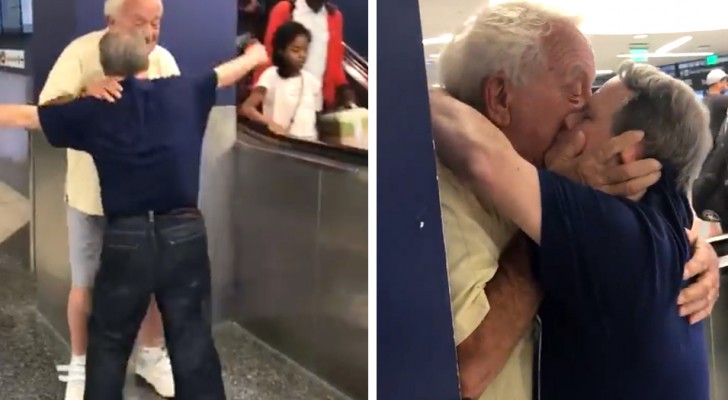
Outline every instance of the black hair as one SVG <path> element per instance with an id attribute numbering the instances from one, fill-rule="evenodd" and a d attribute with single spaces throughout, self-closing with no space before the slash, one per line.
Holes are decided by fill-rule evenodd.
<path id="1" fill-rule="evenodd" d="M 274 34 L 272 43 L 273 47 L 272 63 L 278 68 L 278 74 L 283 78 L 287 78 L 293 75 L 292 67 L 290 66 L 285 57 L 284 53 L 287 47 L 298 37 L 302 35 L 310 42 L 312 37 L 310 31 L 300 23 L 294 21 L 290 21 L 281 25 Z"/>

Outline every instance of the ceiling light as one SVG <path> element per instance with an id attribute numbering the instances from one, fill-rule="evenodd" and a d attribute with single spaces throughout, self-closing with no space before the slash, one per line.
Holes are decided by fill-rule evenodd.
<path id="1" fill-rule="evenodd" d="M 628 54 L 622 54 L 616 56 L 619 58 L 672 58 L 695 57 L 703 57 L 715 54 L 712 52 L 689 52 L 687 53 L 650 53 Z"/>
<path id="2" fill-rule="evenodd" d="M 422 43 L 426 46 L 428 45 L 447 44 L 452 41 L 454 35 L 450 34 L 444 34 L 436 37 L 423 39 Z"/>
<path id="3" fill-rule="evenodd" d="M 613 70 L 597 70 L 596 73 L 596 75 L 605 75 L 613 73 Z"/>
<path id="4" fill-rule="evenodd" d="M 442 86 L 439 84 L 433 84 L 432 87 L 435 88 L 439 88 Z"/>
<path id="5" fill-rule="evenodd" d="M 683 45 L 694 38 L 691 36 L 684 36 L 675 40 L 664 45 L 656 50 L 655 49 L 655 53 L 668 53 L 673 50 Z"/>
<path id="6" fill-rule="evenodd" d="M 644 34 L 637 34 L 639 35 L 634 35 L 633 38 L 636 39 L 643 39 L 648 37 L 648 35 Z"/>
<path id="7" fill-rule="evenodd" d="M 430 56 L 428 57 L 435 59 L 439 58 L 440 56 L 440 54 L 438 53 L 436 54 L 430 54 Z"/>

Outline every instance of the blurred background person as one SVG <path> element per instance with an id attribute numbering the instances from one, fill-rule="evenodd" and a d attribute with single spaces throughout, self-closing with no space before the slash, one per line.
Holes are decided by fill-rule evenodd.
<path id="1" fill-rule="evenodd" d="M 335 108 L 344 101 L 350 102 L 354 98 L 354 94 L 349 87 L 345 73 L 343 63 L 345 51 L 344 47 L 343 28 L 344 21 L 342 13 L 332 4 L 327 0 L 281 0 L 271 9 L 266 29 L 264 42 L 272 59 L 274 51 L 273 46 L 273 38 L 278 27 L 291 20 L 300 23 L 310 31 L 312 37 L 309 50 L 309 56 L 303 68 L 321 82 L 324 104 L 325 108 Z"/>
<path id="2" fill-rule="evenodd" d="M 321 111 L 321 82 L 304 68 L 308 57 L 311 40 L 311 34 L 301 23 L 290 21 L 280 26 L 273 37 L 273 66 L 268 67 L 260 77 L 250 95 L 245 101 L 242 107 L 244 115 L 251 120 L 266 125 L 272 133 L 312 140 L 317 140 L 317 130 L 316 125 L 317 113 Z M 262 113 L 257 109 L 262 105 Z"/>
<path id="3" fill-rule="evenodd" d="M 721 69 L 714 69 L 707 74 L 706 81 L 707 90 L 703 100 L 710 112 L 710 127 L 714 142 L 717 137 L 722 124 L 725 120 L 728 109 L 728 97 L 724 93 L 728 87 L 728 74 Z"/>

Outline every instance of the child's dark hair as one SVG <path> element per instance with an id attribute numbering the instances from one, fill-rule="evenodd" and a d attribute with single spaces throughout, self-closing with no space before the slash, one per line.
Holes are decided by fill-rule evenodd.
<path id="1" fill-rule="evenodd" d="M 285 58 L 284 53 L 287 47 L 298 37 L 302 35 L 306 37 L 309 42 L 311 41 L 311 32 L 300 23 L 294 21 L 290 21 L 281 25 L 274 34 L 272 42 L 273 48 L 272 62 L 278 69 L 278 74 L 283 78 L 287 78 L 293 75 L 292 67 L 288 63 Z"/>

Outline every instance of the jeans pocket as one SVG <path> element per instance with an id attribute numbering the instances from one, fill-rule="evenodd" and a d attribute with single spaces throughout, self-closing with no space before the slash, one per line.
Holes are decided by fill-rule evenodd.
<path id="1" fill-rule="evenodd" d="M 142 278 L 139 274 L 144 268 L 141 264 L 143 260 L 139 255 L 142 250 L 143 235 L 108 232 L 104 236 L 101 254 L 101 263 L 96 280 L 96 285 L 102 290 L 111 290 L 112 294 L 125 291 L 125 287 L 137 283 L 137 280 Z"/>

